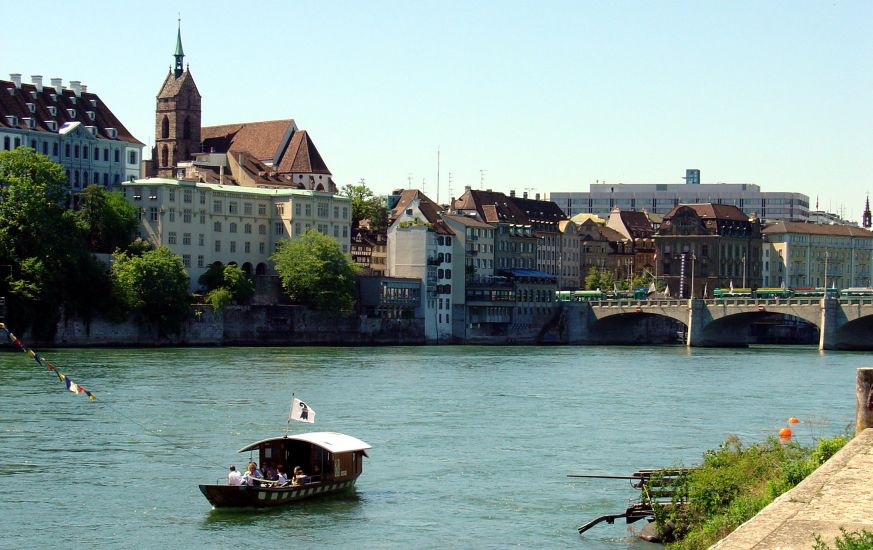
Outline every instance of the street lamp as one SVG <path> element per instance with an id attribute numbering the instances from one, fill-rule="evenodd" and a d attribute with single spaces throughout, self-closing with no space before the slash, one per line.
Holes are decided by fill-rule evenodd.
<path id="1" fill-rule="evenodd" d="M 827 249 L 825 253 L 824 276 L 824 289 L 825 297 L 827 297 L 827 284 L 828 266 L 829 252 Z"/>
<path id="2" fill-rule="evenodd" d="M 742 257 L 743 273 L 743 281 L 742 286 L 745 290 L 746 286 L 746 256 L 744 253 Z"/>

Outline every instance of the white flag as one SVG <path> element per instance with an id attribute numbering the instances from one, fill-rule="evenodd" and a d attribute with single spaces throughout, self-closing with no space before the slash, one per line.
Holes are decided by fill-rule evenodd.
<path id="1" fill-rule="evenodd" d="M 314 423 L 315 419 L 315 411 L 310 408 L 303 402 L 297 398 L 293 398 L 289 419 L 308 423 Z"/>

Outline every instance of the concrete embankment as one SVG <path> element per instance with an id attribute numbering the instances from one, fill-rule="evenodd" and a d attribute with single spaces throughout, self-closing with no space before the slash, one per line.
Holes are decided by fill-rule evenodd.
<path id="1" fill-rule="evenodd" d="M 873 532 L 873 428 L 868 428 L 859 433 L 841 450 L 793 489 L 782 495 L 727 537 L 710 548 L 719 550 L 758 549 L 812 549 L 815 542 L 814 535 L 818 533 L 832 548 L 834 539 L 841 535 L 840 527 L 850 531 L 867 530 Z"/>

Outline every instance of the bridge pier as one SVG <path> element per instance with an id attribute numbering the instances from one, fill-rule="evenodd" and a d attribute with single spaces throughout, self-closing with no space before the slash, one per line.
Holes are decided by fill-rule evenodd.
<path id="1" fill-rule="evenodd" d="M 693 347 L 701 345 L 704 328 L 712 319 L 706 306 L 703 300 L 694 298 L 688 299 L 688 316 L 686 342 L 686 347 Z"/>
<path id="2" fill-rule="evenodd" d="M 838 300 L 823 297 L 820 302 L 821 312 L 821 316 L 819 325 L 820 333 L 819 350 L 830 350 L 837 349 L 837 336 L 839 325 L 837 315 L 840 305 Z"/>

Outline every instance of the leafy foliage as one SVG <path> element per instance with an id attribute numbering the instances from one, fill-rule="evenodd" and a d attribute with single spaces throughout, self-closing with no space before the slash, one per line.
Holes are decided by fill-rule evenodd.
<path id="1" fill-rule="evenodd" d="M 130 204 L 121 193 L 107 191 L 100 186 L 92 184 L 86 187 L 79 195 L 79 210 L 75 212 L 77 223 L 82 231 L 86 234 L 92 251 L 106 253 L 111 253 L 117 248 L 124 248 L 131 243 L 138 222 L 136 214 L 136 207 Z"/>
<path id="2" fill-rule="evenodd" d="M 212 307 L 214 311 L 220 311 L 233 301 L 233 296 L 230 290 L 224 287 L 220 287 L 209 291 L 206 296 L 206 300 Z"/>
<path id="3" fill-rule="evenodd" d="M 342 253 L 338 243 L 331 238 L 310 229 L 297 239 L 280 241 L 278 249 L 272 256 L 276 271 L 288 296 L 295 302 L 321 310 L 332 311 L 348 310 L 353 306 L 355 278 L 358 268 L 347 255 Z"/>
<path id="4" fill-rule="evenodd" d="M 656 510 L 656 522 L 662 531 L 668 524 L 679 540 L 667 547 L 688 550 L 706 548 L 727 535 L 758 512 L 778 496 L 795 486 L 846 443 L 846 437 L 839 436 L 829 439 L 820 439 L 815 449 L 803 447 L 794 442 L 784 443 L 774 438 L 746 447 L 735 437 L 729 438 L 719 449 L 707 451 L 702 464 L 679 481 L 683 486 L 677 493 L 687 495 L 687 504 L 684 508 L 668 507 Z"/>
<path id="5" fill-rule="evenodd" d="M 841 535 L 834 540 L 836 550 L 873 550 L 873 533 L 865 529 L 860 531 L 855 531 L 849 532 L 844 528 L 840 528 Z M 815 542 L 814 550 L 831 550 L 830 546 L 826 544 L 819 534 L 814 534 Z"/>
<path id="6" fill-rule="evenodd" d="M 387 209 L 362 180 L 357 184 L 346 184 L 339 193 L 350 198 L 352 206 L 352 217 L 353 225 L 356 226 L 364 219 L 370 220 L 370 228 L 377 231 L 384 231 L 388 225 L 388 213 Z"/>
<path id="7" fill-rule="evenodd" d="M 234 265 L 222 266 L 219 261 L 209 266 L 199 279 L 199 283 L 207 290 L 207 299 L 213 306 L 216 311 L 233 301 L 240 303 L 249 300 L 254 294 L 255 290 L 254 283 L 240 268 Z"/>
<path id="8" fill-rule="evenodd" d="M 183 321 L 189 317 L 191 312 L 191 298 L 188 292 L 188 275 L 179 257 L 175 255 L 166 247 L 160 247 L 154 250 L 147 251 L 139 256 L 132 256 L 122 252 L 115 253 L 111 273 L 114 291 L 126 309 L 139 315 L 142 319 L 156 324 L 161 332 L 178 332 Z"/>

